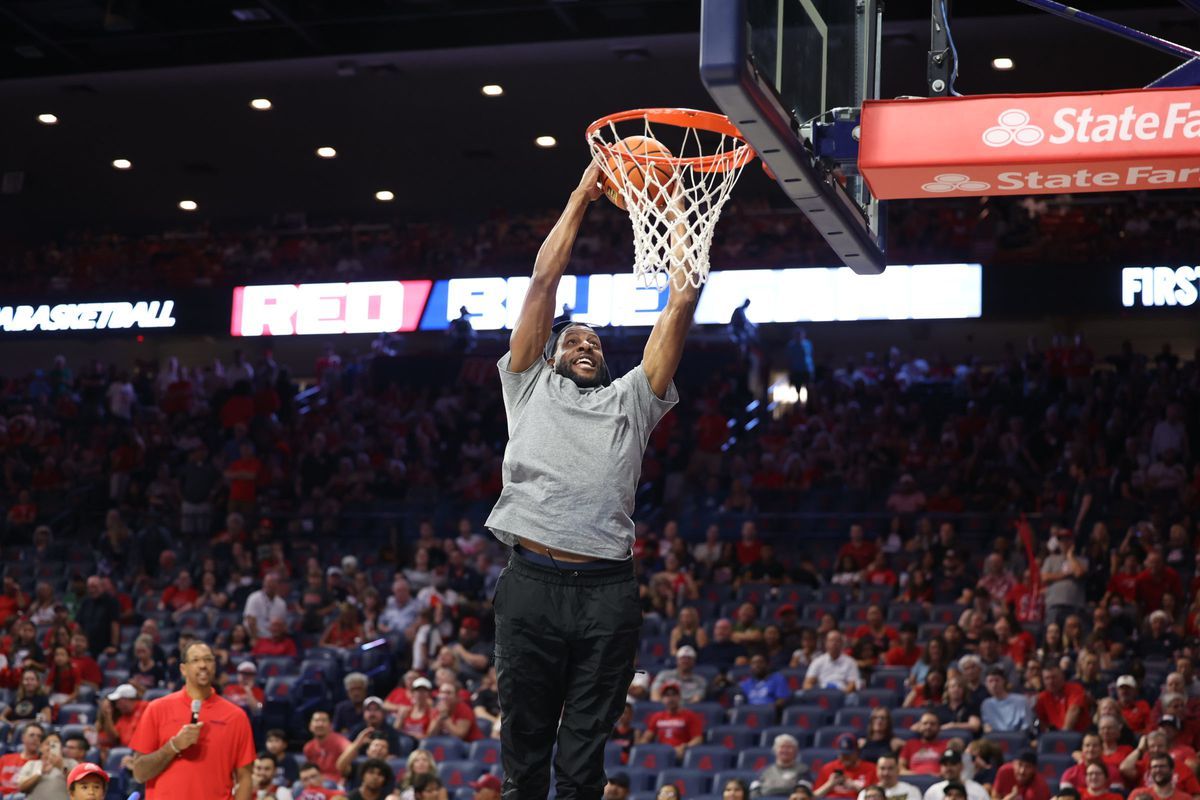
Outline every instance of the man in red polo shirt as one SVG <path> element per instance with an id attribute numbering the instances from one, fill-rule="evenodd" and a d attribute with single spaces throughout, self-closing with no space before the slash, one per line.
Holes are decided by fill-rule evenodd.
<path id="1" fill-rule="evenodd" d="M 148 703 L 140 699 L 137 689 L 131 684 L 126 683 L 119 686 L 100 703 L 97 724 L 98 731 L 102 736 L 102 743 L 129 746 L 137 726 L 146 710 Z"/>
<path id="2" fill-rule="evenodd" d="M 1037 772 L 1037 755 L 1032 751 L 1023 751 L 1016 760 L 1003 765 L 998 770 L 993 788 L 993 796 L 1002 800 L 1050 800 L 1051 792 L 1043 777 Z"/>
<path id="3" fill-rule="evenodd" d="M 1044 690 L 1038 694 L 1035 706 L 1035 712 L 1041 723 L 1042 731 L 1087 731 L 1090 725 L 1090 700 L 1085 690 L 1078 683 L 1066 681 L 1061 667 L 1056 664 L 1049 664 L 1043 668 L 1042 675 Z"/>
<path id="4" fill-rule="evenodd" d="M 150 703 L 134 733 L 130 746 L 136 753 L 132 765 L 133 779 L 146 784 L 146 800 L 228 800 L 232 794 L 237 800 L 251 800 L 254 795 L 252 773 L 255 751 L 249 719 L 243 710 L 217 694 L 214 688 L 216 662 L 210 647 L 202 642 L 193 642 L 181 655 L 180 671 L 185 681 L 185 688 Z M 192 710 L 195 701 L 200 703 L 198 713 Z"/>
<path id="5" fill-rule="evenodd" d="M 308 761 L 319 768 L 326 779 L 341 783 L 342 775 L 336 764 L 339 757 L 350 745 L 349 739 L 333 731 L 329 712 L 322 710 L 315 710 L 310 717 L 309 730 L 313 737 L 303 747 L 302 753 Z"/>
<path id="6" fill-rule="evenodd" d="M 22 735 L 21 750 L 0 756 L 0 795 L 6 795 L 17 792 L 16 775 L 26 763 L 40 758 L 40 750 L 44 735 L 44 728 L 38 722 L 32 722 L 25 725 Z"/>
<path id="7" fill-rule="evenodd" d="M 916 727 L 919 737 L 906 741 L 899 755 L 900 774 L 916 774 L 939 775 L 941 758 L 949 745 L 949 741 L 939 740 L 940 724 L 937 715 L 931 712 L 925 712 L 920 718 Z"/>
<path id="8" fill-rule="evenodd" d="M 1186 790 L 1181 788 L 1176 778 L 1177 768 L 1175 761 L 1169 754 L 1163 753 L 1150 758 L 1149 785 L 1135 789 L 1129 796 L 1129 800 L 1188 800 L 1193 796 Z"/>
<path id="9" fill-rule="evenodd" d="M 856 798 L 862 790 L 878 781 L 875 764 L 860 759 L 857 739 L 853 734 L 845 733 L 838 736 L 835 742 L 835 747 L 839 752 L 838 758 L 827 763 L 822 767 L 815 782 L 815 793 L 822 798 Z"/>
<path id="10" fill-rule="evenodd" d="M 646 720 L 646 730 L 639 735 L 639 742 L 644 744 L 654 742 L 673 746 L 681 761 L 687 748 L 700 743 L 703 738 L 703 719 L 697 714 L 681 707 L 681 693 L 680 686 L 677 682 L 667 681 L 661 688 L 661 696 L 665 706 L 664 710 L 650 714 Z"/>
<path id="11" fill-rule="evenodd" d="M 1131 675 L 1126 674 L 1119 677 L 1116 683 L 1118 705 L 1120 712 L 1126 723 L 1133 732 L 1139 735 L 1145 734 L 1150 728 L 1151 709 L 1147 701 L 1139 697 L 1137 680 Z"/>

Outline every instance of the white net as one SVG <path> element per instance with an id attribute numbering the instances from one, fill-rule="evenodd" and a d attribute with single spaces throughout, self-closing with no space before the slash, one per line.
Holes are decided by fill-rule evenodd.
<path id="1" fill-rule="evenodd" d="M 673 110 L 653 110 L 625 119 L 594 125 L 587 134 L 590 147 L 609 183 L 616 188 L 633 224 L 635 258 L 633 272 L 648 285 L 659 285 L 659 275 L 667 276 L 681 289 L 687 283 L 698 288 L 706 281 L 709 270 L 709 252 L 719 215 L 744 167 L 755 156 L 752 150 L 736 135 L 726 119 L 707 112 Z M 721 124 L 695 128 L 693 120 L 718 120 Z M 656 135 L 651 117 L 657 120 L 660 135 Z M 638 141 L 638 135 L 655 141 Z"/>

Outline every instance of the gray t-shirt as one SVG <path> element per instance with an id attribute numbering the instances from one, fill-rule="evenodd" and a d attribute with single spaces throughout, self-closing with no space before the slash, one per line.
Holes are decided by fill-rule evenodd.
<path id="1" fill-rule="evenodd" d="M 503 490 L 486 523 L 500 541 L 511 546 L 518 535 L 564 552 L 620 561 L 630 558 L 634 539 L 633 511 L 636 488 L 649 435 L 659 421 L 679 399 L 674 383 L 669 384 L 665 400 L 657 397 L 641 364 L 603 388 L 583 389 L 556 373 L 542 357 L 520 374 L 508 370 L 512 353 L 506 353 L 498 363 L 507 417 L 509 438 L 502 467 Z"/>
<path id="2" fill-rule="evenodd" d="M 1047 608 L 1059 606 L 1066 606 L 1082 610 L 1086 603 L 1086 592 L 1082 581 L 1073 577 L 1067 577 L 1045 586 L 1044 601 Z M 1064 555 L 1055 553 L 1047 556 L 1042 567 L 1042 575 L 1061 574 L 1066 564 L 1066 559 Z M 1077 554 L 1075 558 L 1086 570 L 1088 566 L 1086 558 Z"/>

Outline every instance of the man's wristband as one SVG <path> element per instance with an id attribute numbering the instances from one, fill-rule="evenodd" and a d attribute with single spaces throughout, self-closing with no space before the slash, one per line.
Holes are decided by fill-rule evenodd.
<path id="1" fill-rule="evenodd" d="M 173 752 L 177 756 L 181 755 L 181 750 L 179 750 L 173 741 L 173 737 L 168 739 L 168 744 Z"/>

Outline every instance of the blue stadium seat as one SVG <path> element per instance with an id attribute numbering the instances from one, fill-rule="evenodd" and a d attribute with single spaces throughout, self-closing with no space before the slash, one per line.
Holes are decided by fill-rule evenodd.
<path id="1" fill-rule="evenodd" d="M 449 736 L 427 737 L 423 742 L 422 747 L 430 752 L 438 763 L 457 760 L 464 760 L 467 755 L 466 745 L 460 738 Z"/>
<path id="2" fill-rule="evenodd" d="M 909 669 L 901 667 L 879 667 L 874 670 L 869 681 L 869 688 L 876 689 L 888 689 L 899 692 L 905 690 L 905 683 L 909 674 Z"/>
<path id="3" fill-rule="evenodd" d="M 737 753 L 720 745 L 698 745 L 689 748 L 685 755 L 683 763 L 684 768 L 695 769 L 710 773 L 734 767 Z"/>
<path id="4" fill-rule="evenodd" d="M 622 767 L 622 756 L 624 752 L 624 748 L 622 743 L 610 741 L 606 743 L 604 753 L 604 767 L 611 772 Z M 472 758 L 475 758 L 474 752 L 474 748 L 472 745 Z M 498 746 L 495 752 L 498 757 L 499 754 Z M 473 744 L 479 744 L 482 742 L 477 742 Z"/>
<path id="5" fill-rule="evenodd" d="M 854 603 L 847 606 L 843 616 L 843 620 L 855 622 L 860 624 L 865 622 L 869 604 L 865 603 Z"/>
<path id="6" fill-rule="evenodd" d="M 130 673 L 128 669 L 123 669 L 114 668 L 104 670 L 102 688 L 105 689 L 112 689 L 128 681 Z"/>
<path id="7" fill-rule="evenodd" d="M 1070 755 L 1081 746 L 1083 734 L 1074 732 L 1060 731 L 1048 731 L 1040 735 L 1038 742 L 1038 755 Z"/>
<path id="8" fill-rule="evenodd" d="M 636 792 L 648 791 L 653 792 L 656 786 L 659 770 L 632 767 L 624 771 L 630 777 L 630 787 L 631 791 Z"/>
<path id="9" fill-rule="evenodd" d="M 661 661 L 669 658 L 673 658 L 674 654 L 670 652 L 668 636 L 653 636 L 644 638 L 641 643 L 641 654 L 645 657 L 657 661 Z"/>
<path id="10" fill-rule="evenodd" d="M 711 583 L 700 586 L 700 595 L 702 600 L 711 603 L 719 604 L 728 602 L 734 599 L 734 590 L 732 586 L 727 584 L 720 584 Z"/>
<path id="11" fill-rule="evenodd" d="M 892 603 L 886 608 L 886 618 L 888 622 L 896 624 L 908 622 L 919 625 L 926 621 L 926 616 L 924 606 L 918 603 Z"/>
<path id="12" fill-rule="evenodd" d="M 768 600 L 772 599 L 772 585 L 764 583 L 748 583 L 739 587 L 736 596 L 736 600 L 743 603 L 750 602 L 761 608 Z"/>
<path id="13" fill-rule="evenodd" d="M 260 679 L 269 679 L 273 677 L 299 675 L 299 664 L 296 659 L 285 656 L 265 656 L 256 658 Z"/>
<path id="14" fill-rule="evenodd" d="M 966 610 L 965 606 L 957 604 L 943 604 L 932 606 L 929 612 L 929 618 L 931 622 L 938 623 L 946 625 L 957 622 L 961 615 Z"/>
<path id="15" fill-rule="evenodd" d="M 708 701 L 689 705 L 688 709 L 705 717 L 705 728 L 725 724 L 727 717 L 727 709 L 719 703 L 712 701 Z"/>
<path id="16" fill-rule="evenodd" d="M 57 722 L 61 725 L 76 724 L 85 725 L 94 723 L 96 719 L 96 706 L 92 704 L 78 703 L 69 703 L 61 706 L 58 711 Z"/>
<path id="17" fill-rule="evenodd" d="M 782 719 L 783 724 L 797 726 L 812 731 L 828 723 L 831 718 L 831 712 L 818 705 L 803 704 L 785 707 Z"/>
<path id="18" fill-rule="evenodd" d="M 469 744 L 468 757 L 471 760 L 489 767 L 500 763 L 500 748 L 498 740 L 494 739 L 483 739 Z"/>
<path id="19" fill-rule="evenodd" d="M 1013 732 L 994 732 L 986 734 L 986 738 L 1000 747 L 1006 759 L 1014 758 L 1023 750 L 1029 747 L 1030 737 L 1024 732 L 1015 731 Z"/>
<path id="20" fill-rule="evenodd" d="M 839 737 L 846 734 L 857 737 L 859 731 L 855 728 L 847 726 L 825 726 L 816 731 L 814 739 L 814 745 L 818 748 L 834 748 Z"/>
<path id="21" fill-rule="evenodd" d="M 804 669 L 789 669 L 781 669 L 779 673 L 787 682 L 789 687 L 793 693 L 797 693 L 803 690 L 803 684 L 806 672 Z"/>
<path id="22" fill-rule="evenodd" d="M 795 605 L 807 602 L 814 597 L 814 592 L 810 587 L 798 584 L 786 584 L 778 587 L 775 597 L 778 601 Z"/>
<path id="23" fill-rule="evenodd" d="M 674 785 L 679 791 L 680 797 L 689 798 L 695 795 L 706 793 L 709 789 L 711 778 L 709 774 L 695 769 L 674 768 L 661 771 L 655 788 L 659 789 L 667 785 Z"/>
<path id="24" fill-rule="evenodd" d="M 865 689 L 858 691 L 855 695 L 858 705 L 870 708 L 892 708 L 899 705 L 902 699 L 895 690 L 883 688 Z"/>
<path id="25" fill-rule="evenodd" d="M 758 772 L 774 762 L 774 754 L 769 746 L 743 749 L 737 756 L 737 769 L 742 770 L 749 770 Z"/>
<path id="26" fill-rule="evenodd" d="M 724 747 L 734 750 L 755 746 L 759 739 L 759 731 L 748 726 L 741 724 L 717 726 L 707 732 L 706 740 L 712 744 L 718 744 Z"/>
<path id="27" fill-rule="evenodd" d="M 817 594 L 818 602 L 826 604 L 839 605 L 843 605 L 852 601 L 853 597 L 852 589 L 842 586 L 828 586 L 822 588 Z"/>
<path id="28" fill-rule="evenodd" d="M 776 721 L 776 710 L 774 705 L 743 705 L 734 708 L 731 713 L 731 723 L 746 725 L 752 728 L 759 729 L 773 725 Z"/>
<path id="29" fill-rule="evenodd" d="M 470 782 L 474 781 L 487 770 L 488 766 L 469 760 L 449 760 L 439 764 L 438 773 L 446 787 L 451 790 L 467 786 Z"/>
<path id="30" fill-rule="evenodd" d="M 802 692 L 799 696 L 799 703 L 819 706 L 831 714 L 846 704 L 846 695 L 843 691 L 836 689 L 810 689 Z"/>
<path id="31" fill-rule="evenodd" d="M 891 711 L 893 722 L 894 729 L 908 729 L 918 721 L 924 710 L 919 708 L 895 708 Z"/>
<path id="32" fill-rule="evenodd" d="M 636 769 L 657 770 L 674 767 L 677 762 L 674 748 L 667 744 L 638 744 L 633 747 L 630 754 L 629 766 Z"/>
<path id="33" fill-rule="evenodd" d="M 872 709 L 867 707 L 856 706 L 852 707 L 843 708 L 837 711 L 834 717 L 834 725 L 845 727 L 855 730 L 861 733 L 865 733 Z"/>
<path id="34" fill-rule="evenodd" d="M 874 585 L 872 586 L 864 586 L 861 591 L 861 598 L 864 603 L 885 606 L 892 598 L 895 594 L 895 587 L 884 585 Z"/>
<path id="35" fill-rule="evenodd" d="M 116 786 L 121 795 L 125 795 L 129 780 L 129 772 L 121 766 L 122 760 L 133 752 L 129 747 L 115 747 L 110 749 L 107 760 L 104 766 L 110 777 L 110 790 Z"/>
<path id="36" fill-rule="evenodd" d="M 633 710 L 633 723 L 635 727 L 640 727 L 651 713 L 662 710 L 666 707 L 663 703 L 649 700 L 635 702 Z"/>
<path id="37" fill-rule="evenodd" d="M 1058 785 L 1061 775 L 1076 763 L 1070 754 L 1049 754 L 1038 756 L 1038 771 L 1050 786 Z"/>

